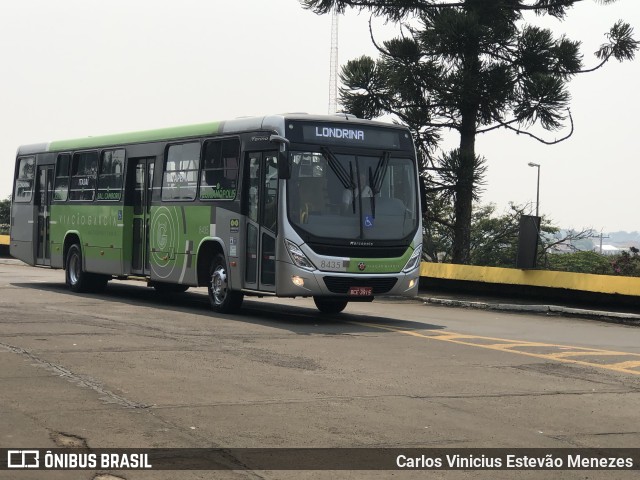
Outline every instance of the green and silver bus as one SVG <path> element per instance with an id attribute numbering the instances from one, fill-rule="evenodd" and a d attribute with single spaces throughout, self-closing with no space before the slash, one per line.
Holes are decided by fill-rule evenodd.
<path id="1" fill-rule="evenodd" d="M 207 286 L 213 310 L 226 313 L 239 309 L 244 296 L 313 297 L 320 312 L 339 313 L 351 301 L 369 301 L 380 295 L 413 296 L 417 294 L 422 237 L 416 157 L 411 135 L 405 127 L 358 119 L 350 115 L 320 116 L 286 114 L 21 146 L 17 151 L 11 219 L 10 254 L 28 264 L 65 270 L 66 284 L 75 292 L 103 290 L 109 280 L 142 277 L 159 292 L 182 292 L 190 287 Z"/>

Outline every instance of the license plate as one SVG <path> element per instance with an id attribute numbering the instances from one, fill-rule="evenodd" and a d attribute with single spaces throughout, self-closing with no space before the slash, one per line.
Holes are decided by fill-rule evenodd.
<path id="1" fill-rule="evenodd" d="M 349 290 L 349 295 L 352 296 L 371 296 L 372 294 L 372 287 L 350 287 Z"/>

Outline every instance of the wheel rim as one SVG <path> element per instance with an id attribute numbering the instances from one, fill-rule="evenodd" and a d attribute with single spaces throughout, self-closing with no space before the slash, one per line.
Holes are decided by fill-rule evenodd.
<path id="1" fill-rule="evenodd" d="M 218 265 L 215 269 L 212 275 L 211 282 L 211 290 L 213 299 L 215 304 L 219 305 L 223 304 L 226 298 L 227 294 L 227 277 L 225 269 L 222 265 Z"/>
<path id="2" fill-rule="evenodd" d="M 73 285 L 77 284 L 80 276 L 80 263 L 78 255 L 74 253 L 69 260 L 69 267 L 68 265 L 70 283 Z"/>

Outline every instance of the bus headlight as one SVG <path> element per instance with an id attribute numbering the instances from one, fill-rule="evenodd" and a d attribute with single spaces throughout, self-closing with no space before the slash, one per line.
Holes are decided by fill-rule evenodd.
<path id="1" fill-rule="evenodd" d="M 412 254 L 402 271 L 406 273 L 410 272 L 414 270 L 419 266 L 421 258 L 422 249 L 422 245 L 420 243 L 414 250 Z"/>
<path id="2" fill-rule="evenodd" d="M 285 244 L 288 252 L 294 264 L 299 267 L 308 270 L 315 270 L 316 268 L 313 264 L 302 251 L 298 246 L 289 240 L 285 239 Z"/>

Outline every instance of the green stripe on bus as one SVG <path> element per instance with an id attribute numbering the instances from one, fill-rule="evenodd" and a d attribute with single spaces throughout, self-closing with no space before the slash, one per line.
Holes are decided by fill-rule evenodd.
<path id="1" fill-rule="evenodd" d="M 413 248 L 408 248 L 402 257 L 392 258 L 351 258 L 347 272 L 352 273 L 372 274 L 379 273 L 398 273 L 403 269 L 413 252 Z"/>
<path id="2" fill-rule="evenodd" d="M 83 138 L 50 142 L 49 151 L 55 151 L 85 149 L 101 147 L 167 140 L 190 137 L 213 135 L 220 133 L 223 122 L 214 122 L 201 124 L 176 127 L 152 130 Z"/>

